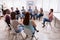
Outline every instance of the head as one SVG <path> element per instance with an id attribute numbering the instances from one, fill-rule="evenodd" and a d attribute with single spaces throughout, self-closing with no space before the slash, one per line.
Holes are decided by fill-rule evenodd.
<path id="1" fill-rule="evenodd" d="M 16 13 L 15 12 L 11 12 L 11 18 L 12 20 L 16 19 Z"/>
<path id="2" fill-rule="evenodd" d="M 30 20 L 29 16 L 29 12 L 26 12 L 25 17 L 23 21 L 24 26 L 25 25 L 29 25 L 29 18 Z"/>
<path id="3" fill-rule="evenodd" d="M 37 6 L 35 6 L 35 9 L 37 9 Z"/>
<path id="4" fill-rule="evenodd" d="M 6 9 L 6 14 L 10 14 L 10 10 L 8 9 Z"/>
<path id="5" fill-rule="evenodd" d="M 43 9 L 41 7 L 40 10 L 41 14 L 43 11 Z"/>
<path id="6" fill-rule="evenodd" d="M 15 9 L 18 10 L 18 8 Z"/>
<path id="7" fill-rule="evenodd" d="M 12 12 L 13 11 L 13 7 L 11 7 Z"/>
<path id="8" fill-rule="evenodd" d="M 50 12 L 53 12 L 53 9 L 50 9 Z"/>
<path id="9" fill-rule="evenodd" d="M 29 6 L 29 9 L 31 9 L 31 6 Z"/>
<path id="10" fill-rule="evenodd" d="M 22 6 L 22 9 L 24 9 L 24 6 Z"/>

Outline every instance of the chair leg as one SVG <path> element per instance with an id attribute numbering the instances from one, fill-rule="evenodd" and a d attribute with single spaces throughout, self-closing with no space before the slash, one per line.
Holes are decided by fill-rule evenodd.
<path id="1" fill-rule="evenodd" d="M 51 23 L 49 23 L 51 27 L 51 31 L 52 29 L 52 27 Z"/>
<path id="2" fill-rule="evenodd" d="M 22 40 L 24 40 L 23 36 L 21 35 L 23 34 L 20 34 L 22 38 Z"/>
<path id="3" fill-rule="evenodd" d="M 33 40 L 34 37 L 36 40 L 38 40 L 33 33 L 31 40 Z"/>
<path id="4" fill-rule="evenodd" d="M 17 34 L 15 37 L 15 40 L 17 40 Z"/>
<path id="5" fill-rule="evenodd" d="M 12 40 L 14 40 L 14 36 L 12 34 L 11 39 Z"/>
<path id="6" fill-rule="evenodd" d="M 30 39 L 33 40 L 33 37 Z"/>
<path id="7" fill-rule="evenodd" d="M 35 36 L 33 37 L 37 40 L 38 40 Z"/>

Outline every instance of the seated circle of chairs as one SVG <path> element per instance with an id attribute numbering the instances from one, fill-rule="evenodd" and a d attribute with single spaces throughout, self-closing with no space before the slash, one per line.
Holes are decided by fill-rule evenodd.
<path id="1" fill-rule="evenodd" d="M 34 33 L 30 32 L 32 31 L 26 28 L 22 28 L 22 26 L 17 22 L 19 21 L 13 20 L 12 20 L 10 25 L 11 27 L 11 29 L 9 37 L 10 40 L 21 40 L 19 39 L 24 40 L 25 40 L 29 38 L 31 39 L 29 40 L 33 40 L 34 36 L 36 40 L 37 40 L 37 39 L 34 34 L 36 33 L 32 34 Z M 21 30 L 19 31 L 15 30 L 14 26 L 15 27 L 19 27 L 18 28 L 20 27 Z M 22 37 L 22 38 L 21 39 L 21 37 Z"/>

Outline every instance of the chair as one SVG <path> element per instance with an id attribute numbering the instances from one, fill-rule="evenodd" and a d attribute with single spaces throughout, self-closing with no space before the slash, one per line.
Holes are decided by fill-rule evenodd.
<path id="1" fill-rule="evenodd" d="M 22 38 L 22 40 L 24 40 L 23 36 L 22 36 L 21 32 L 17 33 L 16 34 L 15 27 L 17 27 L 19 23 L 17 22 L 19 21 L 13 20 L 12 21 L 10 25 L 12 30 L 11 30 L 10 34 L 11 40 L 15 40 L 13 39 L 18 40 L 20 35 Z"/>
<path id="2" fill-rule="evenodd" d="M 43 15 L 40 19 L 41 22 L 43 19 Z"/>
<path id="3" fill-rule="evenodd" d="M 36 40 L 38 40 L 35 36 L 31 31 L 32 30 L 30 30 L 26 28 L 24 28 L 24 32 L 25 32 L 27 37 L 26 38 L 25 40 L 29 38 L 31 39 L 29 40 L 33 40 L 34 37 Z"/>
<path id="4" fill-rule="evenodd" d="M 52 31 L 52 26 L 51 22 L 46 22 L 46 24 L 44 25 L 48 26 L 48 24 L 51 28 Z M 47 28 L 47 27 L 46 26 L 46 28 Z"/>

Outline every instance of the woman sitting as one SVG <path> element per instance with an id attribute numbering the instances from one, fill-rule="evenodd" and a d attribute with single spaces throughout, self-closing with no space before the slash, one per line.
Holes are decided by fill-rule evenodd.
<path id="1" fill-rule="evenodd" d="M 40 21 L 40 18 L 44 15 L 43 10 L 44 9 L 40 8 L 40 14 L 36 17 L 39 18 Z"/>
<path id="2" fill-rule="evenodd" d="M 51 22 L 53 19 L 53 9 L 50 9 L 50 12 L 48 16 L 48 20 L 47 18 L 44 18 L 43 23 L 43 29 L 45 26 L 45 22 Z"/>
<path id="3" fill-rule="evenodd" d="M 9 28 L 10 31 L 11 29 L 11 28 L 9 24 L 10 24 L 10 10 L 8 9 L 6 9 L 5 16 L 5 21 L 7 24 Z"/>
<path id="4" fill-rule="evenodd" d="M 31 30 L 32 33 L 34 33 L 36 28 L 36 23 L 35 25 L 34 21 L 30 20 L 29 13 L 30 12 L 26 12 L 24 20 L 23 19 L 24 28 L 26 28 L 30 30 Z M 34 30 L 34 28 L 35 28 L 35 29 Z"/>
<path id="5" fill-rule="evenodd" d="M 19 21 L 16 19 L 16 17 L 15 12 L 12 12 L 11 15 L 11 24 L 13 27 L 16 33 L 18 33 L 22 31 L 23 29 L 23 27 L 19 25 L 21 24 L 17 22 Z"/>

